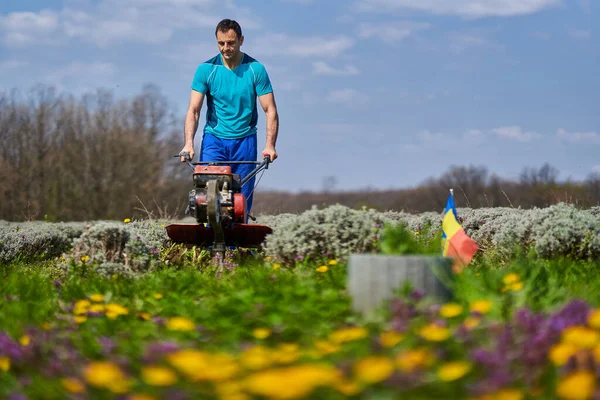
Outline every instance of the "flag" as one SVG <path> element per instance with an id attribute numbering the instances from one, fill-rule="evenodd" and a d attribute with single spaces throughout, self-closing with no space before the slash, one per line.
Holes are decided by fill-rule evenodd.
<path id="1" fill-rule="evenodd" d="M 454 258 L 453 271 L 460 272 L 470 261 L 479 248 L 477 244 L 467 235 L 458 221 L 453 195 L 451 190 L 444 212 L 442 227 L 442 234 L 443 256 Z"/>

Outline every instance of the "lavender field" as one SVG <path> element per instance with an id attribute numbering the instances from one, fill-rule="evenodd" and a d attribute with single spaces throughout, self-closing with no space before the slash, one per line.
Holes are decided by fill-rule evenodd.
<path id="1" fill-rule="evenodd" d="M 353 311 L 347 287 L 346 263 L 350 254 L 391 252 L 385 241 L 400 231 L 410 233 L 410 253 L 434 254 L 439 238 L 441 213 L 410 214 L 333 206 L 294 214 L 264 216 L 257 221 L 275 228 L 261 252 L 229 251 L 223 259 L 211 259 L 209 252 L 170 243 L 164 231 L 166 220 L 103 221 L 60 223 L 40 222 L 0 223 L 0 398 L 7 399 L 163 399 L 386 399 L 409 398 L 521 399 L 534 398 L 592 399 L 599 396 L 597 377 L 600 364 L 600 280 L 597 275 L 600 252 L 600 208 L 580 210 L 571 205 L 561 204 L 547 208 L 527 210 L 508 208 L 458 209 L 465 232 L 479 243 L 481 249 L 467 269 L 455 276 L 452 301 L 439 305 L 424 293 L 407 286 L 378 310 L 375 318 L 367 320 Z"/>

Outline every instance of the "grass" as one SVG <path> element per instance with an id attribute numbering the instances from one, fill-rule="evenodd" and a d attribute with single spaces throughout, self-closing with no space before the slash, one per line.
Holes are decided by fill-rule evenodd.
<path id="1" fill-rule="evenodd" d="M 0 289 L 0 336 L 0 373 L 0 398 L 22 393 L 30 398 L 61 398 L 85 393 L 95 398 L 146 395 L 156 399 L 186 394 L 194 398 L 362 398 L 393 399 L 401 393 L 412 398 L 446 397 L 453 398 L 476 397 L 478 384 L 493 392 L 493 375 L 472 354 L 484 348 L 493 351 L 501 336 L 494 323 L 501 322 L 521 333 L 510 342 L 515 354 L 524 354 L 530 335 L 547 335 L 539 348 L 545 352 L 543 360 L 521 373 L 517 366 L 527 355 L 503 361 L 514 375 L 510 387 L 525 397 L 535 387 L 553 394 L 559 390 L 562 366 L 549 363 L 547 353 L 559 340 L 549 327 L 533 333 L 521 332 L 514 315 L 523 307 L 552 316 L 575 298 L 584 299 L 591 308 L 600 307 L 600 283 L 596 263 L 538 259 L 528 254 L 502 265 L 492 258 L 479 258 L 455 280 L 455 315 L 443 315 L 441 309 L 408 296 L 396 298 L 383 313 L 383 320 L 367 323 L 351 310 L 351 300 L 346 290 L 346 267 L 343 262 L 304 263 L 291 270 L 261 259 L 245 258 L 239 265 L 217 277 L 219 271 L 208 266 L 200 270 L 185 262 L 175 268 L 163 268 L 135 278 L 116 277 L 108 278 L 79 270 L 58 281 L 52 261 L 4 266 Z M 185 349 L 198 351 L 185 362 L 208 375 L 194 375 L 168 357 L 181 355 Z M 490 311 L 470 312 L 470 308 L 489 300 Z M 169 351 L 160 348 L 171 344 Z"/>

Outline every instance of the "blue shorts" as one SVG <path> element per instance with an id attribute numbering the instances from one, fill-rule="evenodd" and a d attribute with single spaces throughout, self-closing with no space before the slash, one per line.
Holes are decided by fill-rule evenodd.
<path id="1" fill-rule="evenodd" d="M 223 161 L 256 161 L 257 157 L 257 136 L 256 134 L 237 139 L 222 139 L 208 133 L 204 133 L 201 146 L 200 157 L 200 161 L 204 162 Z M 245 196 L 247 203 L 247 213 L 250 213 L 252 206 L 255 177 L 253 177 L 242 187 L 241 191 Z M 239 175 L 243 180 L 252 170 L 256 168 L 256 164 L 231 164 L 232 172 Z"/>

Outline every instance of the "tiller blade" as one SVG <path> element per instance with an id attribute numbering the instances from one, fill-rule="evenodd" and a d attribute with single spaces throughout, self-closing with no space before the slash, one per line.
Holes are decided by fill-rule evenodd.
<path id="1" fill-rule="evenodd" d="M 268 226 L 257 224 L 243 224 L 239 223 L 232 226 L 223 228 L 223 235 L 226 246 L 233 246 L 245 248 L 253 248 L 260 247 L 267 235 L 272 233 L 272 229 Z M 206 247 L 211 246 L 215 238 L 215 233 L 212 227 L 205 227 L 204 225 L 191 223 L 192 224 L 171 224 L 165 227 L 170 239 L 177 243 L 182 243 Z"/>

